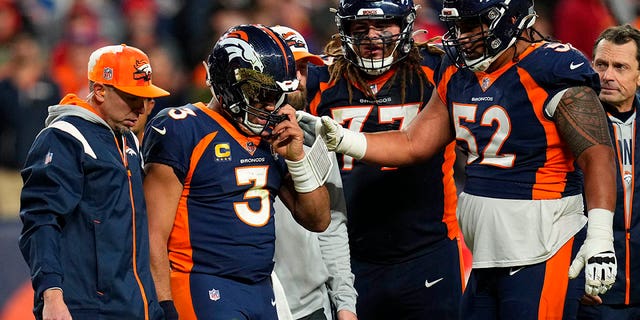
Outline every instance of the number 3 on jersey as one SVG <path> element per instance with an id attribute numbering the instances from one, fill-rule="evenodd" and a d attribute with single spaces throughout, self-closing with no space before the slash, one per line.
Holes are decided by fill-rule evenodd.
<path id="1" fill-rule="evenodd" d="M 474 104 L 467 104 L 453 103 L 453 122 L 455 127 L 457 140 L 461 140 L 466 142 L 468 147 L 468 153 L 467 164 L 471 164 L 480 158 L 480 164 L 485 165 L 489 165 L 504 168 L 509 168 L 513 167 L 515 159 L 515 154 L 501 154 L 500 150 L 508 138 L 511 131 L 511 121 L 506 111 L 502 106 L 496 105 L 491 106 L 483 112 L 479 119 L 477 117 L 478 106 Z M 479 126 L 488 128 L 495 127 L 494 131 L 483 149 L 479 150 L 478 140 L 467 124 L 479 122 Z"/>
<path id="2" fill-rule="evenodd" d="M 268 166 L 254 166 L 250 167 L 240 167 L 235 170 L 237 186 L 249 185 L 253 185 L 244 195 L 244 199 L 250 199 L 255 198 L 260 199 L 260 209 L 254 210 L 249 206 L 248 202 L 234 202 L 234 209 L 238 218 L 248 225 L 255 227 L 260 227 L 266 225 L 270 217 L 270 192 L 265 188 L 267 181 Z"/>

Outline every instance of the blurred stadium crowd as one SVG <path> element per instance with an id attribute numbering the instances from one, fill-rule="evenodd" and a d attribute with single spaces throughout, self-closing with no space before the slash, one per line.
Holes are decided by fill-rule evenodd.
<path id="1" fill-rule="evenodd" d="M 245 23 L 259 23 L 267 25 L 287 25 L 301 32 L 308 42 L 311 52 L 321 53 L 323 46 L 337 30 L 331 9 L 336 7 L 339 0 L 31 0 L 0 0 L 0 221 L 17 222 L 21 181 L 18 171 L 35 136 L 42 129 L 48 106 L 55 104 L 67 93 L 75 93 L 82 97 L 88 93 L 86 76 L 87 58 L 92 51 L 106 44 L 125 43 L 139 48 L 148 53 L 153 66 L 153 82 L 171 92 L 171 96 L 157 99 L 155 113 L 162 108 L 211 99 L 209 90 L 203 87 L 204 69 L 201 62 L 219 36 L 230 26 Z M 536 0 L 535 4 L 539 17 L 536 28 L 544 34 L 571 44 L 590 58 L 592 45 L 598 34 L 608 26 L 628 23 L 639 27 L 638 11 L 640 0 Z M 419 41 L 443 34 L 445 30 L 437 19 L 442 0 L 414 0 L 420 5 L 415 30 L 426 29 L 429 34 L 416 34 Z M 8 294 L 0 290 L 0 312 Z M 8 246 L 17 246 L 17 239 L 8 239 Z M 0 256 L 7 257 L 0 246 Z M 4 290 L 12 290 L 8 284 Z"/>

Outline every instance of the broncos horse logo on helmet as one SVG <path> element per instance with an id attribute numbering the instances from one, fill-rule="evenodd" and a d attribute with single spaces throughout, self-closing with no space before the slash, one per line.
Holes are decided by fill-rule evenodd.
<path id="1" fill-rule="evenodd" d="M 226 36 L 221 39 L 222 42 L 230 42 L 228 43 L 221 43 L 220 45 L 226 48 L 229 53 L 229 59 L 233 59 L 237 57 L 241 58 L 246 62 L 252 65 L 254 70 L 261 72 L 264 70 L 264 65 L 257 55 L 256 51 L 252 49 L 251 45 L 247 41 L 246 32 L 240 31 L 230 31 Z"/>
<path id="2" fill-rule="evenodd" d="M 336 22 L 342 42 L 342 47 L 345 58 L 365 72 L 372 75 L 379 75 L 389 70 L 392 65 L 406 57 L 411 49 L 413 42 L 412 34 L 413 26 L 416 16 L 416 9 L 412 0 L 341 0 L 336 13 Z M 400 33 L 389 37 L 382 37 L 378 39 L 363 38 L 350 35 L 350 25 L 357 20 L 392 20 L 400 26 Z M 355 47 L 362 45 L 364 41 L 371 41 L 373 40 L 381 40 L 385 49 L 385 56 L 379 59 L 361 57 Z"/>
<path id="3" fill-rule="evenodd" d="M 459 68 L 467 68 L 473 71 L 485 71 L 498 56 L 512 46 L 521 36 L 522 32 L 534 25 L 536 17 L 533 0 L 444 0 L 440 18 L 447 26 L 447 32 L 443 37 L 442 41 L 446 52 Z M 484 54 L 477 56 L 467 48 L 474 48 L 481 40 L 484 47 Z M 461 38 L 461 34 L 476 27 L 480 27 L 478 32 Z"/>
<path id="4" fill-rule="evenodd" d="M 261 25 L 241 25 L 230 28 L 216 43 L 205 63 L 207 71 L 207 83 L 211 88 L 213 95 L 220 103 L 225 111 L 240 125 L 246 128 L 254 134 L 259 135 L 264 131 L 271 129 L 279 122 L 285 118 L 276 114 L 286 101 L 286 94 L 296 91 L 299 83 L 296 76 L 295 61 L 292 53 L 286 42 L 268 27 Z M 249 120 L 250 114 L 267 122 L 263 124 L 256 123 Z M 276 109 L 269 111 L 259 106 L 263 106 L 270 103 L 274 103 Z"/>

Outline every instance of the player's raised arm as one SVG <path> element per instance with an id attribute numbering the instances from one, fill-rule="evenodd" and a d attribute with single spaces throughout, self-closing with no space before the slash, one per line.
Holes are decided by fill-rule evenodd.
<path id="1" fill-rule="evenodd" d="M 293 214 L 297 222 L 310 231 L 322 232 L 327 228 L 331 220 L 329 204 L 329 196 L 323 181 L 316 179 L 312 168 L 315 161 L 303 148 L 304 138 L 303 132 L 296 120 L 295 111 L 289 104 L 279 110 L 279 115 L 286 115 L 286 119 L 275 126 L 271 135 L 266 138 L 271 144 L 275 152 L 285 157 L 289 173 L 280 191 L 280 197 Z"/>
<path id="2" fill-rule="evenodd" d="M 316 117 L 305 112 L 299 111 L 297 113 L 299 124 L 321 135 L 326 142 L 329 150 L 348 155 L 368 162 L 386 166 L 400 166 L 418 163 L 429 158 L 444 147 L 454 137 L 448 112 L 445 105 L 435 91 L 425 108 L 406 129 L 371 133 L 361 133 L 344 129 L 341 124 L 328 117 Z"/>

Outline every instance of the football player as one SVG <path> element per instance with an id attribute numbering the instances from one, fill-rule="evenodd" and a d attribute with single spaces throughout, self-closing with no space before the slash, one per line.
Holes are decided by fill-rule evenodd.
<path id="1" fill-rule="evenodd" d="M 273 268 L 274 240 L 273 202 L 276 195 L 280 197 L 299 223 L 311 231 L 324 231 L 330 222 L 328 191 L 313 174 L 313 163 L 303 149 L 303 134 L 295 119 L 295 110 L 286 103 L 286 94 L 295 91 L 298 85 L 293 54 L 284 41 L 268 27 L 257 25 L 242 25 L 231 28 L 217 41 L 205 63 L 208 72 L 207 83 L 211 88 L 214 97 L 208 105 L 199 103 L 164 109 L 147 126 L 143 143 L 146 176 L 144 185 L 149 211 L 152 271 L 159 299 L 167 314 L 172 314 L 177 320 L 176 309 L 181 319 L 277 319 L 275 302 L 270 276 Z"/>
<path id="2" fill-rule="evenodd" d="M 456 190 L 453 179 L 454 143 L 450 144 L 428 161 L 403 168 L 381 166 L 364 162 L 347 155 L 338 155 L 347 204 L 348 226 L 352 266 L 358 298 L 356 306 L 359 319 L 458 319 L 458 307 L 463 290 L 464 276 L 455 210 Z M 352 132 L 375 132 L 402 129 L 411 123 L 425 106 L 434 84 L 433 75 L 441 61 L 443 50 L 430 43 L 415 44 L 412 38 L 416 9 L 412 1 L 383 0 L 379 1 L 342 0 L 336 14 L 339 36 L 325 46 L 325 51 L 333 61 L 331 66 L 312 69 L 313 76 L 307 86 L 311 98 L 310 113 L 329 117 Z"/>
<path id="3" fill-rule="evenodd" d="M 383 133 L 367 134 L 343 129 L 340 119 L 322 118 L 319 130 L 330 148 L 360 160 L 388 166 L 411 165 L 433 159 L 453 140 L 467 156 L 465 186 L 458 200 L 457 217 L 466 243 L 473 253 L 473 266 L 461 306 L 460 319 L 557 319 L 575 317 L 579 295 L 571 297 L 578 282 L 568 280 L 585 267 L 585 291 L 596 303 L 613 284 L 616 272 L 612 232 L 612 221 L 615 204 L 615 168 L 611 143 L 604 112 L 598 99 L 599 81 L 588 60 L 570 45 L 546 41 L 533 27 L 536 17 L 532 0 L 444 0 L 441 17 L 449 29 L 442 39 L 447 54 L 436 77 L 436 87 L 427 105 L 407 127 Z M 584 243 L 573 240 L 587 221 L 583 213 L 583 190 L 588 211 L 588 225 Z M 318 119 L 300 114 L 306 123 L 313 124 Z"/>

